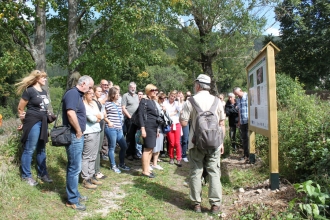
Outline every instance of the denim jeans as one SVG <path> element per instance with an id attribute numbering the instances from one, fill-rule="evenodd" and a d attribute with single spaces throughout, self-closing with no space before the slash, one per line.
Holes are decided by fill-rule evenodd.
<path id="1" fill-rule="evenodd" d="M 79 139 L 77 138 L 75 133 L 72 132 L 71 135 L 72 140 L 70 145 L 66 146 L 67 158 L 68 162 L 67 166 L 66 185 L 66 189 L 67 193 L 68 201 L 71 204 L 76 204 L 79 202 L 80 194 L 78 191 L 78 187 L 79 175 L 81 171 L 82 161 L 82 155 L 84 143 L 84 136 L 83 136 Z"/>
<path id="2" fill-rule="evenodd" d="M 186 125 L 188 126 L 182 127 L 183 135 L 181 136 L 181 140 L 182 154 L 182 158 L 187 158 L 187 153 L 186 155 L 187 151 L 188 144 L 189 132 L 189 125 Z"/>
<path id="3" fill-rule="evenodd" d="M 121 149 L 120 148 L 119 157 L 120 165 L 123 165 L 124 163 L 125 156 L 127 147 L 126 141 L 124 136 L 123 133 L 122 129 L 120 129 L 110 128 L 106 126 L 105 131 L 105 133 L 108 139 L 109 146 L 109 150 L 108 155 L 109 155 L 110 163 L 111 167 L 115 165 L 116 165 L 114 153 L 116 145 L 116 143 L 118 143 Z"/>
<path id="4" fill-rule="evenodd" d="M 28 178 L 32 177 L 31 171 L 31 167 L 32 157 L 34 153 L 35 150 L 37 150 L 37 156 L 36 154 L 37 164 L 37 171 L 39 176 L 41 176 L 48 175 L 46 165 L 46 158 L 45 147 L 46 143 L 44 141 L 40 140 L 39 141 L 39 137 L 41 132 L 41 121 L 39 121 L 32 127 L 28 135 L 28 137 L 24 145 L 23 146 L 23 151 L 21 159 L 22 177 L 23 178 Z"/>

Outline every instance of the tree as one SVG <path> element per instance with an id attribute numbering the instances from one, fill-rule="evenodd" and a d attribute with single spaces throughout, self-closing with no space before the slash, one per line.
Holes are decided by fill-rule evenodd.
<path id="1" fill-rule="evenodd" d="M 82 74 L 87 74 L 92 76 L 96 82 L 103 77 L 119 83 L 127 82 L 132 80 L 137 79 L 137 74 L 141 73 L 149 62 L 156 58 L 151 56 L 150 51 L 158 47 L 162 48 L 171 43 L 167 38 L 163 32 L 165 28 L 164 22 L 171 17 L 165 10 L 167 6 L 161 1 L 148 1 L 144 0 L 132 1 L 91 1 L 79 2 L 76 0 L 63 1 L 57 0 L 57 6 L 56 10 L 57 14 L 51 15 L 48 28 L 53 33 L 51 39 L 53 53 L 49 56 L 52 61 L 61 64 L 62 67 L 67 67 L 69 72 L 69 77 L 74 71 L 78 71 Z M 67 24 L 67 28 L 62 28 Z M 65 34 L 68 38 L 64 38 Z M 67 55 L 64 51 L 68 51 Z"/>
<path id="2" fill-rule="evenodd" d="M 181 27 L 182 32 L 184 36 L 175 35 L 178 31 L 173 31 L 172 39 L 176 44 L 179 50 L 179 55 L 183 57 L 188 57 L 192 60 L 200 65 L 203 73 L 211 76 L 211 93 L 217 94 L 216 78 L 213 71 L 213 64 L 219 55 L 226 56 L 226 54 L 240 51 L 245 55 L 247 48 L 252 47 L 253 39 L 260 34 L 260 31 L 266 20 L 255 15 L 256 11 L 252 9 L 262 2 L 256 1 L 247 2 L 239 0 L 230 1 L 218 0 L 207 1 L 203 0 L 193 0 L 189 1 L 183 0 L 172 0 L 173 8 L 176 13 L 181 16 L 186 16 L 190 19 L 183 24 L 176 24 Z"/>
<path id="3" fill-rule="evenodd" d="M 46 1 L 37 0 L 35 3 L 35 10 L 33 10 L 26 5 L 24 1 L 6 1 L 5 4 L 1 4 L 0 9 L 2 9 L 2 13 L 0 13 L 0 21 L 2 31 L 1 34 L 3 38 L 10 36 L 12 37 L 12 41 L 22 47 L 28 53 L 35 64 L 34 68 L 41 70 L 46 71 Z M 18 61 L 22 61 L 20 58 L 14 61 L 18 66 L 23 65 Z M 26 63 L 26 67 L 31 67 L 28 59 Z M 45 88 L 48 94 L 48 84 L 46 84 Z M 20 69 L 18 68 L 14 68 L 13 73 Z M 9 55 L 7 57 L 12 59 L 14 57 Z M 33 17 L 34 22 L 29 21 Z M 7 73 L 10 73 L 9 70 L 7 70 Z M 32 71 L 29 68 L 28 71 Z M 8 40 L 7 42 L 11 44 Z M 51 105 L 50 108 L 51 111 Z"/>
<path id="4" fill-rule="evenodd" d="M 289 75 L 293 78 L 298 77 L 300 81 L 305 85 L 307 89 L 315 89 L 315 86 L 322 88 L 329 88 L 330 84 L 330 69 L 329 65 L 330 61 L 330 9 L 328 0 L 316 0 L 312 1 L 304 0 L 296 1 L 290 0 L 286 0 L 276 9 L 277 20 L 281 22 L 280 28 L 282 34 L 279 48 L 280 46 L 281 51 L 278 55 L 278 70 Z"/>

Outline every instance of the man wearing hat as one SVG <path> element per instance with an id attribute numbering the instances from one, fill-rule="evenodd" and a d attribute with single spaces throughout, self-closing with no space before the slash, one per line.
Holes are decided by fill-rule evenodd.
<path id="1" fill-rule="evenodd" d="M 189 176 L 190 194 L 190 198 L 193 203 L 193 208 L 195 212 L 201 212 L 201 205 L 202 179 L 203 168 L 205 168 L 209 175 L 209 189 L 208 196 L 212 214 L 216 214 L 220 212 L 220 206 L 222 199 L 222 188 L 220 180 L 220 156 L 225 151 L 222 143 L 217 149 L 207 150 L 198 148 L 192 143 L 192 139 L 197 116 L 197 112 L 188 98 L 188 100 L 184 103 L 180 117 L 180 122 L 182 126 L 186 126 L 191 118 L 191 127 L 189 137 L 188 149 L 189 149 L 190 172 Z M 192 97 L 202 110 L 206 111 L 210 109 L 215 99 L 217 98 L 209 93 L 211 80 L 210 77 L 204 74 L 200 74 L 195 81 L 194 88 L 196 94 Z M 215 112 L 219 122 L 219 126 L 221 127 L 223 134 L 223 138 L 225 135 L 225 116 L 222 102 L 219 101 Z"/>

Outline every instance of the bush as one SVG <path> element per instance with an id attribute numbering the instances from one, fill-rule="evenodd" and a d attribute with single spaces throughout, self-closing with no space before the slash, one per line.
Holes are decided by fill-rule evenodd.
<path id="1" fill-rule="evenodd" d="M 329 185 L 328 173 L 330 169 L 330 163 L 328 155 L 330 148 L 330 144 L 329 125 L 330 117 L 328 113 L 329 103 L 320 100 L 314 96 L 306 96 L 302 86 L 297 80 L 294 80 L 287 76 L 282 74 L 277 74 L 278 127 L 279 161 L 280 174 L 289 180 L 295 182 L 299 182 L 310 178 L 319 181 L 323 181 L 322 185 Z M 257 137 L 257 142 L 261 143 L 258 147 L 263 157 L 268 160 L 268 145 L 265 137 Z"/>
<path id="2" fill-rule="evenodd" d="M 2 115 L 3 119 L 3 120 L 7 120 L 7 119 L 16 117 L 16 116 L 13 111 L 11 107 L 6 107 L 0 106 L 0 114 Z"/>

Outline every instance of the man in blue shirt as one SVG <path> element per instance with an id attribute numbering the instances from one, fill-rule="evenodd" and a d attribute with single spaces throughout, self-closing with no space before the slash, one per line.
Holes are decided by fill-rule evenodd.
<path id="1" fill-rule="evenodd" d="M 248 126 L 248 95 L 247 93 L 242 91 L 238 86 L 233 89 L 233 93 L 238 97 L 237 101 L 237 105 L 239 109 L 239 117 L 237 125 L 240 129 L 241 133 L 242 144 L 244 152 L 244 155 L 242 159 L 248 160 L 249 158 L 249 145 Z"/>
<path id="2" fill-rule="evenodd" d="M 71 128 L 71 144 L 68 146 L 66 146 L 67 158 L 68 159 L 66 181 L 66 189 L 68 200 L 65 206 L 78 210 L 82 211 L 86 210 L 85 205 L 79 203 L 87 200 L 87 197 L 83 196 L 78 192 L 78 188 L 79 174 L 81 172 L 82 156 L 83 149 L 84 143 L 84 138 L 83 133 L 86 128 L 86 122 L 87 122 L 85 106 L 82 100 L 83 95 L 91 88 L 95 85 L 93 80 L 90 76 L 86 76 L 86 75 L 79 78 L 77 86 L 67 91 L 63 97 L 62 113 L 63 115 L 63 125 L 70 126 Z"/>

